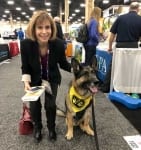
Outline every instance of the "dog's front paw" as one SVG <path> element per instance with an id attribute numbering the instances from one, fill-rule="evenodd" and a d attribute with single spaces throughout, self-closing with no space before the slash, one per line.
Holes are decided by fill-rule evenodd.
<path id="1" fill-rule="evenodd" d="M 94 136 L 94 131 L 92 130 L 88 130 L 90 131 L 86 131 L 86 133 L 92 136 Z"/>
<path id="2" fill-rule="evenodd" d="M 81 123 L 80 128 L 89 135 L 94 136 L 94 132 L 89 125 L 86 126 L 82 124 Z"/>
<path id="3" fill-rule="evenodd" d="M 73 138 L 73 134 L 71 133 L 67 133 L 65 137 L 66 137 L 67 140 L 71 140 Z"/>
<path id="4" fill-rule="evenodd" d="M 84 131 L 89 135 L 94 136 L 94 131 L 90 128 L 86 128 Z"/>

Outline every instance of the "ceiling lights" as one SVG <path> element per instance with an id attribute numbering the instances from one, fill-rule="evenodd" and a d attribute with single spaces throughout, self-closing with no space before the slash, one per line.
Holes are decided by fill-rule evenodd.
<path id="1" fill-rule="evenodd" d="M 9 5 L 13 5 L 15 2 L 12 0 L 8 0 L 7 3 Z"/>
<path id="2" fill-rule="evenodd" d="M 109 0 L 103 0 L 103 4 L 108 4 L 109 2 Z"/>

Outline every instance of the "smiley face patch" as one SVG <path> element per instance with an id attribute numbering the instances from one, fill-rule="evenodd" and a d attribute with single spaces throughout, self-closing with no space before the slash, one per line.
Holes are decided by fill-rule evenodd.
<path id="1" fill-rule="evenodd" d="M 80 99 L 74 95 L 72 97 L 72 102 L 76 107 L 80 108 L 84 106 L 85 104 L 84 100 L 82 99 Z"/>

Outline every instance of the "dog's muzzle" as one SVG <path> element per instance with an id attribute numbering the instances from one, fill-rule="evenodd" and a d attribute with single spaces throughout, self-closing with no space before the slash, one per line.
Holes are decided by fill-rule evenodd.
<path id="1" fill-rule="evenodd" d="M 98 92 L 98 91 L 97 87 L 89 87 L 90 91 L 94 94 Z"/>
<path id="2" fill-rule="evenodd" d="M 90 92 L 94 94 L 98 92 L 98 88 L 96 87 L 94 83 L 90 83 L 88 86 L 88 88 L 90 91 Z"/>

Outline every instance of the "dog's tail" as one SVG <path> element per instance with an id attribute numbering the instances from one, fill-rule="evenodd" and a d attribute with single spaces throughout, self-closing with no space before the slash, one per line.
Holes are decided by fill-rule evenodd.
<path id="1" fill-rule="evenodd" d="M 56 114 L 58 116 L 62 117 L 66 117 L 66 115 L 65 111 L 64 111 L 61 109 L 57 107 Z"/>

